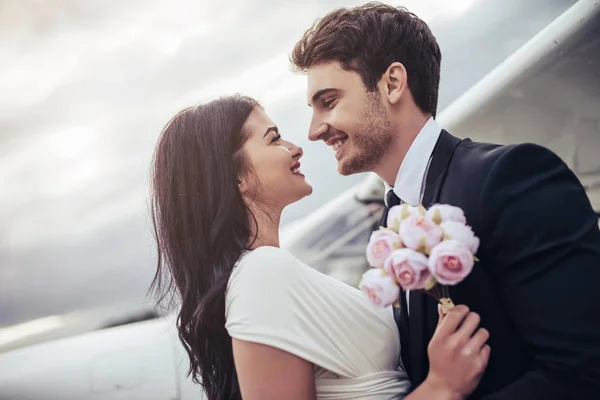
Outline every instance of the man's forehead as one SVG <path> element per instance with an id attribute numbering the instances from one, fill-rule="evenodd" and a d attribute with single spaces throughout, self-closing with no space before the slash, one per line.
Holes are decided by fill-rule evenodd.
<path id="1" fill-rule="evenodd" d="M 348 84 L 347 79 L 348 71 L 346 71 L 336 62 L 328 62 L 326 63 L 320 63 L 312 66 L 307 70 L 308 86 L 307 94 L 309 105 L 312 101 L 314 96 L 325 89 L 340 89 L 346 84 Z"/>

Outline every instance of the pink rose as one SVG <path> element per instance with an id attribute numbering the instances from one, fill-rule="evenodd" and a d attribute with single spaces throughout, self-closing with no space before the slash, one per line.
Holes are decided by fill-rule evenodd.
<path id="1" fill-rule="evenodd" d="M 473 232 L 471 227 L 463 223 L 452 221 L 444 221 L 440 226 L 444 232 L 444 234 L 447 239 L 454 240 L 462 242 L 467 245 L 467 246 L 474 255 L 477 252 L 480 242 Z"/>
<path id="2" fill-rule="evenodd" d="M 427 280 L 430 275 L 428 268 L 428 260 L 426 256 L 412 249 L 405 248 L 396 250 L 390 255 L 384 264 L 384 270 L 394 278 L 397 283 L 405 289 L 423 289 Z"/>
<path id="3" fill-rule="evenodd" d="M 436 204 L 427 210 L 427 216 L 435 222 L 439 224 L 439 223 L 447 221 L 453 221 L 461 223 L 466 224 L 466 218 L 462 209 L 458 207 L 453 206 L 446 204 Z M 439 216 L 440 220 L 438 222 L 437 217 Z"/>
<path id="4" fill-rule="evenodd" d="M 474 263 L 474 257 L 467 245 L 462 242 L 455 240 L 445 240 L 433 248 L 429 257 L 429 271 L 440 284 L 450 285 L 454 285 L 462 281 L 472 270 Z"/>
<path id="5" fill-rule="evenodd" d="M 380 229 L 373 231 L 370 238 L 370 241 L 382 237 L 398 237 L 397 233 L 389 229 L 385 228 L 380 228 Z"/>
<path id="6" fill-rule="evenodd" d="M 399 288 L 393 280 L 391 276 L 387 274 L 380 268 L 372 268 L 363 274 L 359 286 L 360 290 L 366 294 L 374 304 L 382 307 L 386 307 L 396 302 L 399 295 Z"/>
<path id="7" fill-rule="evenodd" d="M 405 246 L 416 250 L 423 251 L 423 246 L 428 250 L 435 246 L 442 240 L 443 232 L 439 226 L 437 225 L 430 219 L 425 216 L 420 215 L 416 216 L 413 215 L 403 220 L 400 226 L 399 232 L 401 239 Z"/>
<path id="8" fill-rule="evenodd" d="M 387 226 L 397 231 L 399 226 L 400 222 L 410 216 L 419 216 L 421 215 L 418 208 L 405 203 L 404 204 L 395 206 L 391 208 L 388 213 L 387 222 Z"/>
<path id="9" fill-rule="evenodd" d="M 384 262 L 387 258 L 401 242 L 399 235 L 392 231 L 387 229 L 380 229 L 372 233 L 366 250 L 366 257 L 370 266 L 378 268 L 382 267 Z"/>

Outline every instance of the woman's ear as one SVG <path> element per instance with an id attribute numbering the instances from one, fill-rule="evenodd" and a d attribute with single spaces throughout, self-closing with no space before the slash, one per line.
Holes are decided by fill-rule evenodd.
<path id="1" fill-rule="evenodd" d="M 247 193 L 247 187 L 244 181 L 238 178 L 237 182 L 239 190 L 243 194 Z"/>

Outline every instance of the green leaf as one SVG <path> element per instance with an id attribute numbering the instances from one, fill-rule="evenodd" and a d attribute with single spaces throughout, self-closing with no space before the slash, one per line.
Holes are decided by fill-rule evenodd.
<path id="1" fill-rule="evenodd" d="M 432 275 L 426 280 L 424 289 L 428 291 L 432 289 L 437 283 L 437 282 L 434 276 Z"/>
<path id="2" fill-rule="evenodd" d="M 408 210 L 408 204 L 405 203 L 401 205 L 401 208 L 400 219 L 403 220 L 409 217 L 410 216 L 410 212 Z"/>
<path id="3" fill-rule="evenodd" d="M 417 251 L 419 251 L 425 254 L 426 254 L 427 249 L 426 242 L 426 237 L 422 236 L 420 240 L 417 247 Z"/>

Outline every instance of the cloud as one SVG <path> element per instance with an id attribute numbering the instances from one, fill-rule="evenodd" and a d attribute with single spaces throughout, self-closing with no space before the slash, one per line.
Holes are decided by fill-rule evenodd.
<path id="1" fill-rule="evenodd" d="M 47 2 L 21 0 L 0 3 L 0 288 L 0 325 L 124 299 L 142 299 L 153 268 L 153 250 L 146 213 L 149 160 L 157 137 L 165 122 L 180 108 L 226 93 L 242 92 L 259 98 L 284 134 L 305 148 L 303 170 L 315 189 L 311 197 L 287 209 L 283 221 L 290 221 L 319 206 L 360 179 L 338 177 L 330 149 L 308 141 L 305 135 L 311 111 L 305 106 L 305 77 L 290 72 L 286 57 L 296 41 L 311 22 L 341 3 L 313 0 L 302 4 L 270 0 L 213 2 L 189 0 L 168 3 L 161 0 L 135 0 L 124 2 L 58 0 Z M 447 1 L 443 0 L 412 0 L 402 3 L 429 21 L 444 51 L 440 106 L 445 106 L 573 2 L 564 0 L 551 0 L 535 16 L 521 11 L 529 7 L 520 0 L 507 0 L 500 5 L 492 0 Z M 364 2 L 350 1 L 345 5 L 356 5 Z"/>

